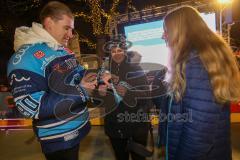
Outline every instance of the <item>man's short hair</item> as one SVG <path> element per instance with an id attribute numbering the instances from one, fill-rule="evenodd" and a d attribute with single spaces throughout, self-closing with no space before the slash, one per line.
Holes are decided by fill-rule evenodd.
<path id="1" fill-rule="evenodd" d="M 63 3 L 56 1 L 52 1 L 48 3 L 43 7 L 43 8 L 40 13 L 40 20 L 43 25 L 43 22 L 46 17 L 50 17 L 54 20 L 59 21 L 57 20 L 61 20 L 63 15 L 66 15 L 72 18 L 74 18 L 73 14 L 69 7 Z"/>

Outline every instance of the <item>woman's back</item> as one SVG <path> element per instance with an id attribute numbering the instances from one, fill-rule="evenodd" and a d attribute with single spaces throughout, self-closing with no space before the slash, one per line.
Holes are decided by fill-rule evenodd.
<path id="1" fill-rule="evenodd" d="M 175 159 L 179 160 L 184 159 L 193 159 L 202 160 L 206 159 L 217 160 L 227 160 L 231 159 L 230 129 L 230 110 L 228 104 L 223 105 L 216 103 L 209 78 L 208 74 L 201 61 L 197 55 L 192 54 L 188 61 L 186 65 L 186 88 L 185 93 L 182 98 L 178 103 L 174 102 L 171 108 L 170 113 L 180 113 L 183 119 L 168 123 L 168 131 L 169 159 Z"/>

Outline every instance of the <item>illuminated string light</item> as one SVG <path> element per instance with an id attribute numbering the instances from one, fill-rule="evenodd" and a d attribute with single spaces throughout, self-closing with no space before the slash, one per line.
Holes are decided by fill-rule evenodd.
<path id="1" fill-rule="evenodd" d="M 85 2 L 89 5 L 90 9 L 91 10 L 89 15 L 83 12 L 77 12 L 74 14 L 76 18 L 79 17 L 83 18 L 86 22 L 90 22 L 92 25 L 93 29 L 93 33 L 96 37 L 98 35 L 104 35 L 102 34 L 109 35 L 110 33 L 110 25 L 111 21 L 120 13 L 117 12 L 117 8 L 119 4 L 120 0 L 113 0 L 112 6 L 110 10 L 108 12 L 101 8 L 101 4 L 103 0 L 82 0 Z M 132 5 L 132 0 L 129 0 L 127 8 L 131 9 L 136 12 L 136 8 Z M 105 24 L 102 23 L 105 21 Z"/>
<path id="2" fill-rule="evenodd" d="M 96 44 L 92 42 L 86 38 L 79 38 L 79 42 L 82 43 L 86 43 L 88 47 L 93 48 L 91 49 L 96 49 Z"/>
<path id="3" fill-rule="evenodd" d="M 119 13 L 117 10 L 120 0 L 113 0 L 112 5 L 109 11 L 105 11 L 101 6 L 103 0 L 81 0 L 83 1 L 88 5 L 90 9 L 90 13 L 88 14 L 87 14 L 83 12 L 75 12 L 74 14 L 75 18 L 82 18 L 87 22 L 91 23 L 93 30 L 93 34 L 94 36 L 107 35 L 111 35 L 111 32 L 110 27 L 115 17 L 119 15 Z M 79 42 L 81 43 L 85 43 L 88 47 L 92 49 L 96 49 L 96 44 L 83 37 L 79 37 Z M 135 7 L 132 4 L 132 0 L 128 0 L 127 9 L 131 9 L 131 11 L 137 11 Z M 105 22 L 104 24 L 102 23 Z"/>

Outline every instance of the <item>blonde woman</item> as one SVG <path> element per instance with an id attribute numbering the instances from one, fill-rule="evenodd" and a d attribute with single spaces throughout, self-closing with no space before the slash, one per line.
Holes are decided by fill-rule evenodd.
<path id="1" fill-rule="evenodd" d="M 171 160 L 231 160 L 230 127 L 230 116 L 229 101 L 240 101 L 240 78 L 237 64 L 233 54 L 230 48 L 221 37 L 209 29 L 197 10 L 189 6 L 182 6 L 172 11 L 165 16 L 164 21 L 164 32 L 163 37 L 166 41 L 171 51 L 170 70 L 168 74 L 169 88 L 172 94 L 172 100 L 169 105 L 166 148 L 167 154 L 167 158 Z"/>

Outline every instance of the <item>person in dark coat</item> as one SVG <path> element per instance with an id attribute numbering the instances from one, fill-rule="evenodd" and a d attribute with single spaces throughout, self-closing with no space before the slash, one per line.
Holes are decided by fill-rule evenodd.
<path id="1" fill-rule="evenodd" d="M 171 94 L 168 111 L 168 119 L 166 137 L 166 159 L 173 160 L 231 160 L 230 123 L 230 111 L 229 102 L 240 100 L 240 78 L 236 60 L 230 48 L 223 39 L 214 32 L 209 29 L 197 10 L 189 6 L 182 6 L 168 13 L 164 19 L 164 32 L 163 37 L 171 51 L 170 65 L 167 72 L 166 81 L 169 82 L 169 90 Z"/>
<path id="2" fill-rule="evenodd" d="M 150 100 L 144 99 L 144 97 L 148 97 L 147 92 L 150 93 L 150 90 L 147 91 L 146 88 L 149 87 L 147 81 L 145 74 L 141 67 L 139 66 L 139 62 L 140 58 L 137 52 L 127 51 L 120 46 L 116 45 L 111 47 L 110 64 L 110 71 L 115 90 L 119 99 L 119 103 L 117 103 L 115 107 L 111 107 L 112 104 L 106 104 L 109 108 L 115 108 L 108 112 L 104 118 L 104 127 L 106 135 L 109 137 L 111 143 L 117 160 L 128 160 L 130 155 L 133 160 L 144 160 L 145 157 L 137 153 L 132 151 L 128 149 L 128 144 L 130 140 L 142 145 L 142 146 L 146 146 L 150 122 L 148 118 L 148 113 L 150 105 Z"/>

